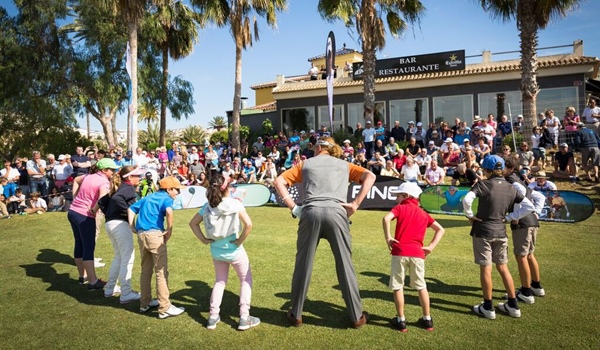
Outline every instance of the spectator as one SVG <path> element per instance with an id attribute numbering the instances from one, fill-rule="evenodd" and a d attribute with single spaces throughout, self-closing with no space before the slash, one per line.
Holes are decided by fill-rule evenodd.
<path id="1" fill-rule="evenodd" d="M 353 133 L 357 141 L 358 140 L 362 140 L 362 133 L 364 129 L 363 128 L 361 123 L 357 123 L 356 126 L 356 128 Z"/>
<path id="2" fill-rule="evenodd" d="M 476 155 L 477 159 L 477 162 L 482 162 L 486 157 L 490 155 L 491 151 L 491 147 L 486 143 L 486 139 L 482 136 L 476 141 L 478 141 L 476 145 L 474 147 L 474 151 Z"/>
<path id="3" fill-rule="evenodd" d="M 394 168 L 393 163 L 391 160 L 387 160 L 384 169 L 382 169 L 380 175 L 383 176 L 393 177 L 400 178 L 400 173 Z"/>
<path id="4" fill-rule="evenodd" d="M 22 215 L 26 215 L 25 209 L 27 208 L 26 199 L 25 195 L 24 194 L 20 187 L 16 188 L 16 189 L 14 194 L 8 198 L 8 202 L 10 206 L 9 211 L 10 212 L 16 214 Z"/>
<path id="5" fill-rule="evenodd" d="M 63 211 L 65 204 L 65 200 L 64 196 L 60 193 L 59 192 L 57 187 L 53 187 L 49 196 L 48 209 L 49 212 L 58 212 Z"/>
<path id="6" fill-rule="evenodd" d="M 415 163 L 419 166 L 420 174 L 424 174 L 426 170 L 430 167 L 430 164 L 432 160 L 431 156 L 427 154 L 427 150 L 426 148 L 422 148 L 419 153 L 415 159 Z"/>
<path id="7" fill-rule="evenodd" d="M 555 153 L 554 167 L 554 171 L 552 175 L 554 178 L 563 179 L 569 179 L 573 182 L 577 181 L 576 173 L 577 173 L 573 152 L 569 150 L 568 144 L 562 143 L 559 147 L 559 152 Z"/>
<path id="8" fill-rule="evenodd" d="M 506 136 L 507 135 L 511 134 L 513 129 L 511 124 L 508 120 L 507 116 L 506 115 L 502 115 L 500 123 L 498 123 L 497 130 L 502 132 L 502 135 Z"/>
<path id="9" fill-rule="evenodd" d="M 520 114 L 518 114 L 516 119 L 517 119 L 513 124 L 513 130 L 517 133 L 522 133 L 524 130 L 523 116 Z"/>
<path id="10" fill-rule="evenodd" d="M 371 121 L 367 120 L 366 124 L 366 128 L 363 130 L 362 135 L 362 140 L 363 140 L 366 152 L 366 158 L 369 159 L 373 156 L 373 150 L 374 148 L 376 131 L 375 130 L 371 125 Z"/>
<path id="11" fill-rule="evenodd" d="M 452 175 L 452 183 L 451 181 L 452 186 L 466 186 L 471 187 L 478 182 L 478 178 L 476 172 L 469 168 L 468 169 L 465 163 L 461 163 L 457 165 L 456 170 Z"/>
<path id="12" fill-rule="evenodd" d="M 428 140 L 428 145 L 431 141 L 436 147 L 440 147 L 444 142 L 444 141 L 437 130 L 432 130 L 431 135 L 431 136 Z"/>
<path id="13" fill-rule="evenodd" d="M 444 182 L 445 172 L 443 168 L 439 167 L 436 159 L 432 159 L 430 164 L 431 164 L 429 168 L 425 171 L 424 179 L 427 186 L 442 185 Z"/>
<path id="14" fill-rule="evenodd" d="M 389 159 L 388 151 L 386 147 L 384 145 L 383 141 L 379 139 L 378 138 L 375 142 L 374 152 L 378 152 L 380 155 L 386 159 Z"/>
<path id="15" fill-rule="evenodd" d="M 582 162 L 582 166 L 585 172 L 588 181 L 592 181 L 592 175 L 596 183 L 600 182 L 599 174 L 600 158 L 600 150 L 598 146 L 600 143 L 600 139 L 596 133 L 592 130 L 587 128 L 585 124 L 580 122 L 578 125 L 578 130 L 576 134 L 576 143 L 581 151 Z"/>
<path id="16" fill-rule="evenodd" d="M 380 175 L 381 171 L 385 166 L 386 161 L 384 157 L 378 152 L 375 152 L 373 156 L 369 162 L 368 163 L 368 169 L 376 175 Z"/>
<path id="17" fill-rule="evenodd" d="M 400 172 L 400 176 L 404 181 L 417 183 L 420 179 L 421 178 L 421 174 L 419 168 L 419 167 L 414 161 L 412 157 L 407 157 L 406 162 L 402 168 Z"/>
<path id="18" fill-rule="evenodd" d="M 533 152 L 529 150 L 529 145 L 525 142 L 523 142 L 520 146 L 519 150 L 517 151 L 519 168 L 514 170 L 518 172 L 524 167 L 526 166 L 530 168 L 533 167 L 534 163 L 534 157 Z"/>
<path id="19" fill-rule="evenodd" d="M 379 140 L 383 143 L 381 144 L 385 144 L 385 134 L 386 132 L 385 127 L 382 122 L 381 120 L 379 121 L 377 121 L 377 128 L 375 129 L 376 133 L 376 140 Z"/>
<path id="20" fill-rule="evenodd" d="M 415 157 L 419 154 L 420 149 L 420 145 L 417 143 L 416 139 L 413 135 L 409 140 L 409 143 L 405 151 L 406 156 L 414 158 Z"/>
<path id="21" fill-rule="evenodd" d="M 77 145 L 76 149 L 76 153 L 71 156 L 71 163 L 73 168 L 73 172 L 79 175 L 84 174 L 88 174 L 91 166 L 91 162 L 89 160 L 87 156 L 84 152 L 83 147 Z"/>
<path id="22" fill-rule="evenodd" d="M 365 153 L 363 152 L 357 154 L 353 161 L 353 164 L 357 165 L 363 168 L 368 168 L 368 163 L 365 157 Z"/>
<path id="23" fill-rule="evenodd" d="M 343 141 L 342 151 L 342 155 L 343 159 L 348 160 L 346 161 L 352 162 L 354 155 L 354 149 L 351 145 L 351 143 L 349 139 L 347 139 Z"/>
<path id="24" fill-rule="evenodd" d="M 600 136 L 600 107 L 597 106 L 597 101 L 594 97 L 590 97 L 588 102 L 588 106 L 584 110 L 582 116 L 588 128 L 592 129 L 596 134 Z"/>
<path id="25" fill-rule="evenodd" d="M 6 178 L 6 183 L 3 188 L 4 188 L 3 193 L 5 198 L 9 198 L 15 194 L 20 175 L 18 169 L 12 167 L 12 164 L 10 160 L 6 159 L 4 162 L 4 168 L 0 170 L 0 176 Z"/>
<path id="26" fill-rule="evenodd" d="M 560 120 L 555 116 L 554 115 L 554 111 L 550 109 L 549 109 L 545 111 L 546 121 L 546 125 L 548 129 L 552 143 L 554 149 L 558 148 L 558 140 L 559 132 L 561 125 Z"/>
<path id="27" fill-rule="evenodd" d="M 394 121 L 394 127 L 392 128 L 389 135 L 399 142 L 406 140 L 406 133 L 405 129 L 401 126 L 399 121 Z"/>

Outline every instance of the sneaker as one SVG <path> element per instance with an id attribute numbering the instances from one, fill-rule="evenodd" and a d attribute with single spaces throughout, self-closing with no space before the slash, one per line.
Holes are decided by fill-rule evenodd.
<path id="1" fill-rule="evenodd" d="M 104 292 L 104 296 L 108 298 L 115 296 L 121 293 L 121 289 L 120 286 L 116 285 L 112 291 L 108 290 L 105 290 Z"/>
<path id="2" fill-rule="evenodd" d="M 391 321 L 392 326 L 397 329 L 401 332 L 407 332 L 407 327 L 406 322 L 405 320 L 401 321 L 400 321 L 399 317 L 395 316 L 397 317 L 392 318 Z"/>
<path id="3" fill-rule="evenodd" d="M 516 293 L 516 297 L 518 300 L 527 304 L 533 304 L 535 301 L 534 295 L 526 296 L 520 291 L 522 290 L 518 290 Z"/>
<path id="4" fill-rule="evenodd" d="M 207 321 L 206 329 L 212 330 L 216 328 L 218 322 L 219 323 L 220 321 L 220 316 L 210 316 Z"/>
<path id="5" fill-rule="evenodd" d="M 241 318 L 237 329 L 242 331 L 256 326 L 260 324 L 260 319 L 256 317 L 250 316 L 249 316 L 245 318 Z"/>
<path id="6" fill-rule="evenodd" d="M 140 307 L 140 313 L 145 313 L 151 309 L 154 308 L 158 307 L 160 304 L 158 300 L 156 299 L 152 299 L 148 305 L 143 307 Z"/>
<path id="7" fill-rule="evenodd" d="M 427 320 L 422 317 L 418 320 L 418 325 L 428 331 L 433 331 L 433 321 L 431 317 L 429 320 Z"/>
<path id="8" fill-rule="evenodd" d="M 94 262 L 94 267 L 97 268 L 103 267 L 107 264 L 101 262 L 95 261 Z"/>
<path id="9" fill-rule="evenodd" d="M 496 316 L 495 310 L 486 310 L 483 305 L 483 303 L 477 305 L 474 305 L 472 309 L 474 313 L 484 317 L 488 319 L 495 320 Z"/>
<path id="10" fill-rule="evenodd" d="M 84 285 L 87 281 L 88 283 L 87 279 L 88 278 L 80 277 L 78 278 L 78 282 L 80 285 Z"/>
<path id="11" fill-rule="evenodd" d="M 163 313 L 159 313 L 158 318 L 160 319 L 164 319 L 170 317 L 174 317 L 180 315 L 185 311 L 185 307 L 177 307 L 171 304 L 169 308 L 164 312 Z"/>
<path id="12" fill-rule="evenodd" d="M 101 258 L 97 257 L 99 258 L 94 258 L 94 261 L 96 262 L 100 262 L 104 259 L 102 258 Z"/>
<path id="13" fill-rule="evenodd" d="M 5 216 L 3 216 L 2 219 L 8 219 L 13 218 L 9 215 Z"/>
<path id="14" fill-rule="evenodd" d="M 129 303 L 133 301 L 136 301 L 141 299 L 141 294 L 137 292 L 133 291 L 130 291 L 128 294 L 124 295 L 121 294 L 119 300 L 121 304 L 125 304 Z"/>
<path id="15" fill-rule="evenodd" d="M 356 329 L 360 328 L 366 324 L 368 323 L 369 315 L 366 311 L 363 311 L 361 318 L 357 321 L 352 323 L 353 328 L 357 328 Z"/>
<path id="16" fill-rule="evenodd" d="M 531 287 L 532 294 L 537 297 L 544 297 L 545 295 L 545 291 L 542 287 L 538 288 Z"/>
<path id="17" fill-rule="evenodd" d="M 103 289 L 107 282 L 100 279 L 99 279 L 93 284 L 88 284 L 87 288 L 89 292 L 90 291 L 99 290 Z"/>
<path id="18" fill-rule="evenodd" d="M 499 303 L 498 305 L 498 309 L 503 312 L 507 313 L 512 317 L 516 318 L 520 318 L 521 317 L 521 313 L 520 309 L 513 308 L 508 305 L 508 303 Z"/>
<path id="19" fill-rule="evenodd" d="M 19 215 L 20 215 L 24 216 L 28 214 L 25 212 L 20 212 Z"/>

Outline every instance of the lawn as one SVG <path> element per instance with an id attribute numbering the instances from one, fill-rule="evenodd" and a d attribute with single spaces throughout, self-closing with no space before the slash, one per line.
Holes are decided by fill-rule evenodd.
<path id="1" fill-rule="evenodd" d="M 541 224 L 537 254 L 547 295 L 532 305 L 521 304 L 523 317 L 517 320 L 501 314 L 494 321 L 480 318 L 470 312 L 471 306 L 481 301 L 478 267 L 473 264 L 468 222 L 462 217 L 435 215 L 436 219 L 447 229 L 444 238 L 426 262 L 426 275 L 430 292 L 435 331 L 430 333 L 418 328 L 415 323 L 420 314 L 417 292 L 406 290 L 408 333 L 402 334 L 389 327 L 389 319 L 395 314 L 392 295 L 388 289 L 389 257 L 381 229 L 382 211 L 359 211 L 352 217 L 353 253 L 365 310 L 371 314 L 371 323 L 359 330 L 349 328 L 349 321 L 337 283 L 332 255 L 326 240 L 320 245 L 303 318 L 305 324 L 299 328 L 289 327 L 284 311 L 288 309 L 295 250 L 296 222 L 284 208 L 264 206 L 247 209 L 254 222 L 254 230 L 245 244 L 252 265 L 254 278 L 251 314 L 263 320 L 260 326 L 244 332 L 237 331 L 239 284 L 232 269 L 221 312 L 222 321 L 214 332 L 205 328 L 209 300 L 214 274 L 208 246 L 204 246 L 194 236 L 187 225 L 195 210 L 176 211 L 174 236 L 169 243 L 169 257 L 171 302 L 186 307 L 185 315 L 160 321 L 156 313 L 138 314 L 139 303 L 120 305 L 117 298 L 104 298 L 101 292 L 89 292 L 77 283 L 77 275 L 72 258 L 72 234 L 64 213 L 22 216 L 0 221 L 0 253 L 3 259 L 0 269 L 0 286 L 1 300 L 0 337 L 3 349 L 127 348 L 250 349 L 376 349 L 398 347 L 417 349 L 503 348 L 553 349 L 557 348 L 588 349 L 597 348 L 600 337 L 598 303 L 600 299 L 597 248 L 600 244 L 600 215 L 578 224 Z M 98 240 L 97 255 L 110 264 L 113 249 L 104 231 Z M 494 295 L 496 304 L 504 294 L 499 276 L 494 272 Z M 139 260 L 135 261 L 133 284 L 139 290 Z M 109 265 L 97 270 L 100 277 L 107 278 Z M 512 258 L 509 265 L 517 282 L 516 264 Z"/>

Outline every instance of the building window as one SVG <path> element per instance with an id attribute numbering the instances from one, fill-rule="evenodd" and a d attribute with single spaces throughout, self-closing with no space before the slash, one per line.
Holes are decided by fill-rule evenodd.
<path id="1" fill-rule="evenodd" d="M 536 107 L 538 114 L 546 111 L 544 110 L 551 109 L 555 111 L 555 115 L 560 119 L 564 116 L 564 112 L 568 106 L 573 106 L 577 110 L 580 105 L 578 97 L 579 96 L 578 87 L 574 86 L 572 87 L 567 87 L 543 89 L 538 93 Z M 581 110 L 576 112 L 580 115 L 583 111 Z"/>
<path id="2" fill-rule="evenodd" d="M 282 109 L 282 129 L 286 135 L 290 135 L 292 130 L 304 130 L 308 132 L 311 129 L 315 129 L 315 111 L 314 107 L 300 107 L 302 108 L 288 109 Z"/>
<path id="3" fill-rule="evenodd" d="M 337 131 L 344 127 L 345 127 L 343 116 L 343 105 L 333 105 L 333 132 Z M 330 129 L 329 112 L 328 106 L 319 106 L 318 108 L 319 126 L 325 124 L 329 130 Z"/>
<path id="4" fill-rule="evenodd" d="M 347 105 L 348 109 L 348 125 L 354 129 L 355 129 L 357 123 L 361 123 L 363 127 L 365 126 L 364 113 L 364 103 L 353 103 Z M 375 123 L 380 120 L 387 125 L 387 117 L 385 105 L 385 102 L 381 101 L 375 101 L 374 121 Z"/>
<path id="5" fill-rule="evenodd" d="M 509 92 L 486 93 L 478 94 L 479 109 L 478 113 L 482 118 L 486 118 L 489 113 L 493 114 L 498 122 L 501 112 L 509 117 L 511 116 L 515 122 L 517 114 L 522 114 L 521 93 L 520 91 L 507 91 Z M 503 97 L 504 96 L 503 106 L 499 110 L 498 99 Z"/>
<path id="6" fill-rule="evenodd" d="M 390 106 L 390 126 L 396 121 L 399 121 L 401 126 L 405 129 L 409 121 L 417 122 L 421 122 L 425 125 L 428 125 L 429 119 L 428 98 L 424 98 L 420 99 L 393 100 L 389 102 Z"/>
<path id="7" fill-rule="evenodd" d="M 454 125 L 454 121 L 457 117 L 462 120 L 466 120 L 468 125 L 473 117 L 473 95 L 458 95 L 456 96 L 434 97 L 433 100 L 433 108 L 434 122 L 438 124 L 443 121 L 450 125 Z"/>

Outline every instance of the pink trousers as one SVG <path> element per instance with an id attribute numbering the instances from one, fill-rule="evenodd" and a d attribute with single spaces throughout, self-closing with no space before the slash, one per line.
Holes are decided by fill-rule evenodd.
<path id="1" fill-rule="evenodd" d="M 241 248 L 235 260 L 231 262 L 227 262 L 213 259 L 215 270 L 216 280 L 212 292 L 210 300 L 210 316 L 218 316 L 220 312 L 220 307 L 227 281 L 228 281 L 229 267 L 231 265 L 237 274 L 240 281 L 240 299 L 239 303 L 240 309 L 240 317 L 244 318 L 249 316 L 251 297 L 252 279 L 252 275 L 248 257 L 246 251 Z"/>

